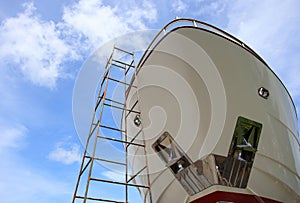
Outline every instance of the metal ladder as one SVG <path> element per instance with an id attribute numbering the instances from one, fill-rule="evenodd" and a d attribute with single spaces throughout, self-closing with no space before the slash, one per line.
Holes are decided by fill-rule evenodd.
<path id="1" fill-rule="evenodd" d="M 129 82 L 133 76 L 137 79 L 134 53 L 126 51 L 114 46 L 111 54 L 106 64 L 104 73 L 100 85 L 98 94 L 88 135 L 77 181 L 72 201 L 72 203 L 83 202 L 83 203 L 92 202 L 129 202 L 129 187 L 145 188 L 147 194 L 144 198 L 144 202 L 152 202 L 148 161 L 147 157 L 146 144 L 143 129 L 141 122 L 141 113 L 139 105 L 138 87 Z M 135 174 L 131 174 L 129 159 L 129 147 L 142 148 L 144 155 L 145 166 L 138 170 Z M 124 156 L 121 161 L 111 158 L 103 157 L 103 152 L 99 154 L 98 146 L 100 142 L 109 142 L 116 146 L 117 149 L 122 150 Z M 110 165 L 115 165 L 123 171 L 124 179 L 117 181 L 104 176 L 96 170 L 100 163 Z M 106 183 L 112 185 L 125 188 L 125 193 L 122 198 L 123 200 L 116 200 L 115 197 L 103 198 L 97 192 L 101 191 Z M 105 124 L 109 119 L 106 112 L 112 111 L 113 109 L 122 111 L 122 113 L 120 125 L 116 124 Z M 130 122 L 139 122 L 135 124 L 139 129 L 136 135 L 128 135 L 127 130 L 128 120 L 133 117 L 129 114 L 134 114 L 136 120 Z M 112 91 L 116 90 L 116 85 L 123 85 L 124 101 L 118 101 L 112 97 Z M 126 100 L 130 89 L 136 93 L 136 100 L 133 105 L 128 108 Z M 138 184 L 133 180 L 142 175 L 146 175 L 147 180 L 147 184 Z M 117 60 L 116 55 L 123 56 Z M 120 74 L 116 74 L 116 70 L 117 68 Z M 101 183 L 97 187 L 97 183 Z M 118 193 L 120 190 L 116 189 Z M 123 79 L 118 78 L 121 76 Z M 108 151 L 107 153 L 112 153 Z"/>

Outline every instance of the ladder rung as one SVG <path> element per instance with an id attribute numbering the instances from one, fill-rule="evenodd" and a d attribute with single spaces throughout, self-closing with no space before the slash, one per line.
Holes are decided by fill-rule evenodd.
<path id="1" fill-rule="evenodd" d="M 134 61 L 133 59 L 130 65 L 125 72 L 125 75 L 127 75 L 128 71 L 129 73 L 130 68 L 134 68 L 134 66 L 132 66 L 134 62 Z"/>
<path id="2" fill-rule="evenodd" d="M 142 128 L 141 128 L 136 135 L 132 138 L 130 142 L 127 146 L 128 147 L 132 142 L 133 144 L 133 142 L 142 131 Z"/>
<path id="3" fill-rule="evenodd" d="M 106 72 L 102 80 L 100 87 L 102 87 L 103 84 L 107 77 L 109 71 L 106 71 Z"/>
<path id="4" fill-rule="evenodd" d="M 135 67 L 131 64 L 133 64 L 133 59 L 132 62 L 129 64 L 118 60 L 112 59 L 113 62 L 119 63 L 129 67 Z"/>
<path id="5" fill-rule="evenodd" d="M 118 64 L 113 63 L 110 65 L 115 66 L 117 67 L 125 70 L 126 68 L 123 66 L 118 65 Z"/>
<path id="6" fill-rule="evenodd" d="M 117 104 L 124 105 L 124 103 L 114 100 L 107 98 L 104 99 L 106 100 Z"/>
<path id="7" fill-rule="evenodd" d="M 91 159 L 89 159 L 89 160 L 86 164 L 82 171 L 80 173 L 80 177 L 82 175 L 88 166 L 91 162 Z"/>
<path id="8" fill-rule="evenodd" d="M 138 102 L 138 100 L 136 100 L 136 101 L 127 114 L 126 117 L 127 118 L 132 111 L 133 113 L 133 110 L 137 104 Z"/>
<path id="9" fill-rule="evenodd" d="M 108 140 L 124 143 L 129 144 L 130 142 L 130 144 L 142 147 L 145 147 L 145 145 L 131 142 L 126 141 L 118 139 L 108 137 L 102 136 L 98 136 L 98 138 L 107 139 Z"/>
<path id="10" fill-rule="evenodd" d="M 131 52 L 129 52 L 120 48 L 116 47 L 113 48 L 116 49 L 120 51 L 128 54 L 133 55 L 133 53 Z"/>
<path id="11" fill-rule="evenodd" d="M 109 126 L 104 125 L 100 125 L 100 127 L 109 129 L 121 132 L 125 132 L 125 131 L 120 129 Z"/>
<path id="12" fill-rule="evenodd" d="M 98 100 L 96 104 L 95 109 L 96 110 L 101 102 L 104 96 L 104 91 L 101 96 L 98 97 Z"/>
<path id="13" fill-rule="evenodd" d="M 129 68 L 131 67 L 135 67 L 133 65 L 134 61 L 133 59 L 130 64 Z"/>
<path id="14" fill-rule="evenodd" d="M 108 79 L 119 83 L 129 86 L 131 86 L 136 88 L 137 87 L 128 83 L 126 83 L 122 81 L 109 77 L 106 78 Z"/>
<path id="15" fill-rule="evenodd" d="M 127 109 L 117 106 L 105 103 L 104 104 L 105 106 L 109 106 L 115 108 L 126 111 L 130 111 L 130 109 Z M 132 110 L 132 112 L 136 113 L 140 113 L 141 112 L 135 111 Z"/>
<path id="16" fill-rule="evenodd" d="M 147 166 L 144 166 L 143 168 L 138 171 L 135 175 L 130 178 L 127 182 L 128 183 L 141 173 L 144 169 L 146 169 Z"/>
<path id="17" fill-rule="evenodd" d="M 130 90 L 132 88 L 137 88 L 137 86 L 135 85 L 130 85 L 128 86 L 130 87 L 126 88 L 125 92 L 127 95 L 128 90 Z"/>
<path id="18" fill-rule="evenodd" d="M 90 180 L 95 181 L 104 182 L 109 183 L 122 185 L 126 185 L 126 183 L 122 182 L 115 181 L 102 179 L 96 178 L 92 178 L 91 176 Z"/>
<path id="19" fill-rule="evenodd" d="M 115 164 L 122 165 L 126 166 L 126 164 L 121 162 L 114 161 L 100 158 L 94 157 L 95 160 L 106 162 Z M 86 158 L 90 158 L 90 159 L 93 157 L 89 156 L 85 156 Z"/>
<path id="20" fill-rule="evenodd" d="M 90 180 L 94 181 L 103 182 L 115 184 L 124 185 L 132 186 L 136 187 L 149 188 L 149 186 L 145 185 L 133 184 L 122 182 L 108 180 L 95 178 L 90 178 Z"/>
<path id="21" fill-rule="evenodd" d="M 119 101 L 108 98 L 105 98 L 103 99 L 117 104 L 123 105 L 125 104 Z M 101 98 L 102 99 L 104 95 L 104 94 L 103 92 L 102 96 L 101 96 L 97 98 Z"/>
<path id="22" fill-rule="evenodd" d="M 98 107 L 101 102 L 102 99 L 98 100 L 97 102 L 94 110 L 96 111 Z"/>
<path id="23" fill-rule="evenodd" d="M 119 203 L 127 203 L 123 201 L 112 200 L 99 198 L 87 197 L 86 198 L 82 196 L 75 196 L 75 198 L 84 199 L 96 201 L 108 202 Z"/>
<path id="24" fill-rule="evenodd" d="M 93 134 L 99 123 L 99 119 L 97 123 L 98 124 L 94 124 L 93 123 L 94 127 L 90 132 L 89 137 Z"/>
<path id="25" fill-rule="evenodd" d="M 125 75 L 127 75 L 128 71 L 129 73 L 130 68 L 129 66 L 125 72 Z"/>

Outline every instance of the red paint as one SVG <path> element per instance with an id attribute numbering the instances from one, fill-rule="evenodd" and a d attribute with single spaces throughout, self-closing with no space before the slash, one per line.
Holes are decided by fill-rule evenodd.
<path id="1" fill-rule="evenodd" d="M 218 202 L 223 201 L 238 203 L 280 203 L 280 202 L 270 199 L 253 195 L 237 193 L 229 192 L 217 191 L 215 192 L 214 192 L 205 196 L 191 202 L 192 203 L 214 203 Z"/>

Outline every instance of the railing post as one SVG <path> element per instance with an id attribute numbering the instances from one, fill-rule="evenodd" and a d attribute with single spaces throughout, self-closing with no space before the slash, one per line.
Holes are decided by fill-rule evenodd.
<path id="1" fill-rule="evenodd" d="M 194 19 L 193 22 L 194 27 L 197 27 L 196 21 Z"/>

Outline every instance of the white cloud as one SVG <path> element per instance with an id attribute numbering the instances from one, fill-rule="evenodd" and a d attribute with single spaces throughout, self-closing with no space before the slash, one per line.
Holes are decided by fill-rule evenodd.
<path id="1" fill-rule="evenodd" d="M 13 65 L 22 72 L 25 77 L 35 84 L 52 88 L 55 87 L 56 81 L 59 77 L 64 77 L 64 69 L 63 64 L 66 60 L 75 59 L 77 56 L 67 44 L 65 41 L 60 38 L 60 32 L 54 22 L 41 20 L 38 16 L 34 14 L 35 8 L 32 3 L 24 4 L 25 11 L 23 13 L 19 13 L 16 17 L 9 18 L 3 21 L 0 27 L 0 58 L 2 62 L 2 66 Z"/>
<path id="2" fill-rule="evenodd" d="M 187 10 L 188 6 L 187 4 L 180 0 L 175 0 L 172 4 L 172 6 L 171 4 L 173 10 L 177 12 L 185 12 Z"/>
<path id="3" fill-rule="evenodd" d="M 78 162 L 80 162 L 81 158 L 80 149 L 79 145 L 75 144 L 68 144 L 58 143 L 53 151 L 50 152 L 48 156 L 49 159 L 55 161 L 60 162 L 64 164 L 72 164 Z"/>
<path id="4" fill-rule="evenodd" d="M 106 5 L 103 5 L 101 0 L 81 0 L 71 6 L 65 7 L 63 17 L 63 22 L 59 24 L 64 30 L 84 41 L 81 48 L 90 48 L 95 49 L 101 44 L 118 36 L 126 33 L 135 29 L 144 29 L 147 27 L 144 22 L 154 22 L 156 19 L 156 9 L 149 1 L 142 1 L 141 5 L 128 7 L 129 2 L 124 3 L 114 7 Z"/>
<path id="5" fill-rule="evenodd" d="M 7 127 L 5 128 L 1 126 L 0 129 L 0 153 L 2 153 L 8 149 L 21 147 L 22 146 L 22 142 L 26 134 L 27 130 L 23 125 L 16 125 L 18 126 L 11 127 Z"/>
<path id="6" fill-rule="evenodd" d="M 88 1 L 86 0 L 81 0 L 78 2 L 71 6 L 64 9 L 64 13 L 63 17 L 65 29 L 70 29 L 71 32 L 74 32 L 87 38 L 87 42 L 89 46 L 103 42 L 112 38 L 129 30 L 128 26 L 124 23 L 122 21 L 119 17 L 114 14 L 115 10 L 109 6 L 102 5 L 101 1 L 95 0 Z"/>
<path id="7" fill-rule="evenodd" d="M 241 38 L 249 42 L 255 47 L 261 51 L 269 53 L 276 54 L 281 51 L 279 47 L 285 44 L 289 34 L 285 31 L 293 29 L 292 26 L 296 21 L 297 11 L 294 9 L 295 5 L 295 0 L 280 1 L 276 1 L 276 3 L 272 0 L 264 0 L 259 3 L 258 7 L 256 1 L 248 1 L 247 3 L 243 1 L 239 1 L 231 7 L 231 9 L 229 12 L 229 29 L 237 34 Z M 277 49 L 273 49 L 277 47 Z"/>
<path id="8" fill-rule="evenodd" d="M 54 202 L 58 199 L 70 199 L 71 191 L 73 186 L 69 183 L 64 182 L 51 177 L 49 173 L 44 173 L 33 168 L 19 155 L 18 151 L 24 148 L 23 144 L 26 140 L 28 129 L 22 125 L 17 123 L 10 127 L 1 121 L 0 126 L 0 154 L 1 158 L 0 167 L 0 190 L 1 202 L 11 203 L 24 202 Z"/>
<path id="9" fill-rule="evenodd" d="M 1 161 L 5 163 L 5 165 L 0 164 L 1 168 L 0 187 L 1 202 L 11 203 L 24 202 L 60 202 L 56 200 L 58 199 L 63 200 L 61 199 L 69 200 L 71 196 L 73 186 L 71 184 L 58 180 L 53 179 L 45 174 L 41 174 L 41 172 L 33 169 L 23 164 L 20 164 L 17 160 L 13 159 L 5 159 Z"/>
<path id="10" fill-rule="evenodd" d="M 108 171 L 104 171 L 102 174 L 102 175 L 111 180 L 119 182 L 124 182 L 125 180 L 125 175 L 123 171 L 123 173 L 121 172 Z"/>
<path id="11" fill-rule="evenodd" d="M 157 12 L 156 7 L 149 1 L 145 1 L 145 0 L 140 2 L 140 4 L 136 3 L 136 1 L 134 1 L 134 5 L 129 7 L 119 7 L 117 12 L 122 13 L 122 11 L 126 10 L 125 15 L 121 15 L 121 17 L 122 21 L 126 23 L 131 28 L 135 31 L 138 30 L 142 30 L 147 29 L 146 21 L 147 22 L 155 22 L 157 19 Z"/>
<path id="12" fill-rule="evenodd" d="M 196 16 L 200 16 L 202 17 L 198 20 L 205 19 L 210 19 L 210 21 L 214 22 L 219 23 L 225 18 L 226 14 L 226 8 L 232 6 L 233 1 L 223 0 L 213 0 L 208 2 L 203 0 L 193 0 L 195 1 L 191 1 L 193 9 L 189 11 L 190 13 Z"/>
<path id="13" fill-rule="evenodd" d="M 137 3 L 137 5 L 128 2 L 119 3 L 115 6 L 104 5 L 101 0 L 81 0 L 69 6 L 65 6 L 61 22 L 56 23 L 43 20 L 37 14 L 33 3 L 28 3 L 24 4 L 24 12 L 20 13 L 15 17 L 8 18 L 3 21 L 0 26 L 0 54 L 1 66 L 13 68 L 21 71 L 28 80 L 37 85 L 52 88 L 56 87 L 56 81 L 60 78 L 65 78 L 67 75 L 65 63 L 70 61 L 80 59 L 80 54 L 87 55 L 86 51 L 92 51 L 104 42 L 112 39 L 120 35 L 136 29 L 147 29 L 146 22 L 154 22 L 156 19 L 156 9 L 151 2 L 145 0 Z"/>

